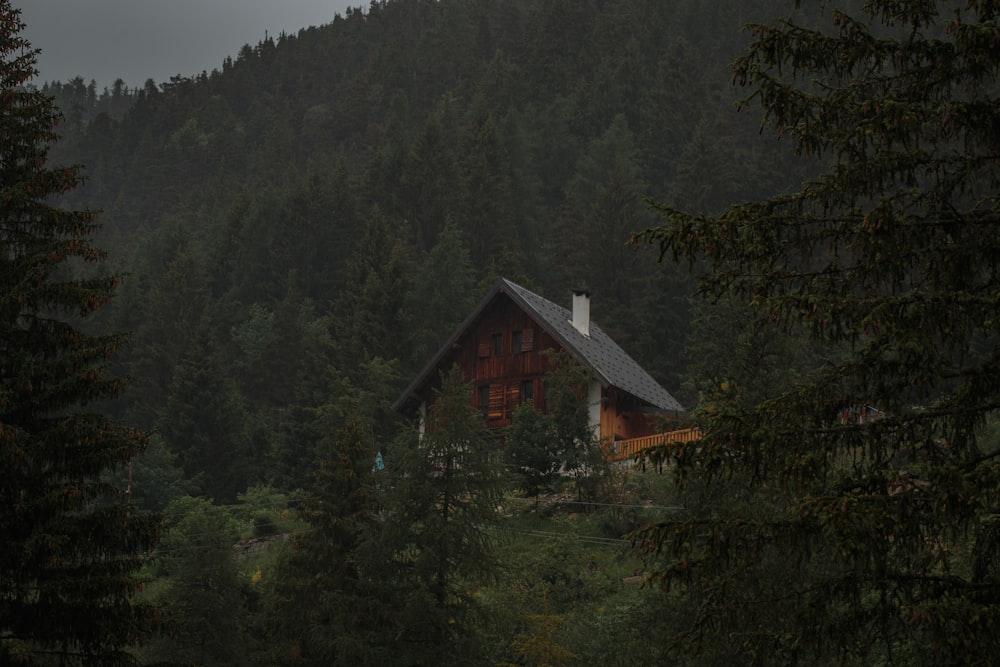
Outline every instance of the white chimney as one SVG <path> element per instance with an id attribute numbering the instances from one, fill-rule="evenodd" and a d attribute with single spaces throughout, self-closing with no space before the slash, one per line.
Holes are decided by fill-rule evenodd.
<path id="1" fill-rule="evenodd" d="M 584 336 L 589 337 L 590 313 L 590 293 L 582 289 L 573 289 L 572 316 L 571 324 Z"/>

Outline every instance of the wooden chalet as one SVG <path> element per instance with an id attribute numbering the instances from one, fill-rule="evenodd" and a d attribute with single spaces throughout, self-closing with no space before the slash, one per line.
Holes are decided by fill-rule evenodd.
<path id="1" fill-rule="evenodd" d="M 529 401 L 540 411 L 545 408 L 544 378 L 551 365 L 543 350 L 564 350 L 591 372 L 592 378 L 587 397 L 591 424 L 612 459 L 622 459 L 665 439 L 688 440 L 697 436 L 693 428 L 662 433 L 663 418 L 676 419 L 686 414 L 683 407 L 589 318 L 589 294 L 581 290 L 573 293 L 572 312 L 506 279 L 500 279 L 446 342 L 393 405 L 394 411 L 424 417 L 435 387 L 439 386 L 441 371 L 458 364 L 474 387 L 473 402 L 482 412 L 489 428 L 509 426 L 514 411 L 522 402 Z"/>

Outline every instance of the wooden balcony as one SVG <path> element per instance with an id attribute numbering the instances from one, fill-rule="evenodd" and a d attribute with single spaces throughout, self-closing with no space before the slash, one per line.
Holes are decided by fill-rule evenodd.
<path id="1" fill-rule="evenodd" d="M 611 461 L 619 461 L 630 460 L 639 452 L 647 448 L 667 442 L 688 442 L 702 438 L 702 431 L 695 426 L 691 428 L 682 429 L 630 439 L 614 441 L 607 448 L 607 458 Z"/>

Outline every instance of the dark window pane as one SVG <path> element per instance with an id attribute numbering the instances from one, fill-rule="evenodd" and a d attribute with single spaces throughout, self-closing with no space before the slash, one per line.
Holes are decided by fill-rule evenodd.
<path id="1" fill-rule="evenodd" d="M 488 386 L 482 386 L 478 388 L 479 402 L 479 407 L 485 419 L 488 415 L 489 409 L 490 392 Z"/>

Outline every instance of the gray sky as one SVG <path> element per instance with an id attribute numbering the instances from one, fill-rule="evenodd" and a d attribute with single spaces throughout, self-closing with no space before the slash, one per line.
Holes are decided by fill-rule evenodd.
<path id="1" fill-rule="evenodd" d="M 40 52 L 37 65 L 41 75 L 34 82 L 65 81 L 79 75 L 87 81 L 96 80 L 99 90 L 121 77 L 129 87 L 142 86 L 149 77 L 159 84 L 175 75 L 194 76 L 204 70 L 220 69 L 226 55 L 235 56 L 244 44 L 256 45 L 267 34 L 275 37 L 283 31 L 294 35 L 301 28 L 329 23 L 337 13 L 343 15 L 348 7 L 367 7 L 369 0 L 12 0 L 13 6 L 21 9 L 21 20 L 28 25 L 23 34 Z"/>

